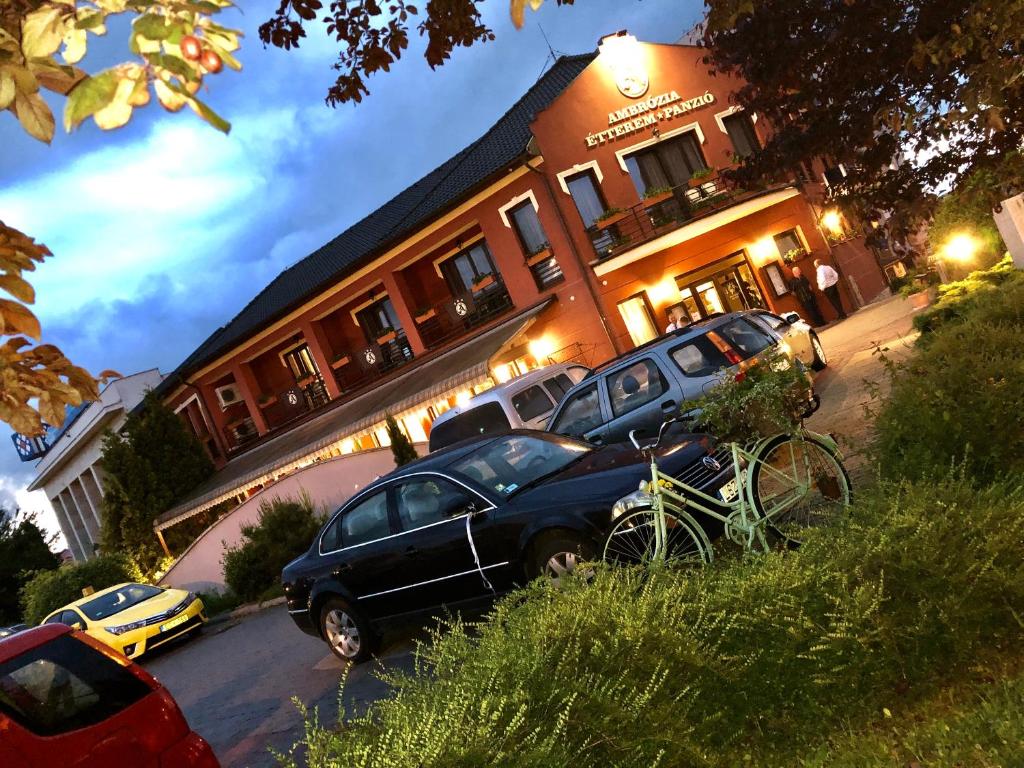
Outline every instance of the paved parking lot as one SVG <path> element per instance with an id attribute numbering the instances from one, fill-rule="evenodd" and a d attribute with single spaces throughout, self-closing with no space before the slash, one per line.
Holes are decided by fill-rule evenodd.
<path id="1" fill-rule="evenodd" d="M 302 736 L 302 723 L 291 698 L 298 697 L 305 705 L 318 707 L 325 722 L 336 718 L 339 686 L 343 665 L 327 649 L 325 644 L 297 630 L 283 605 L 247 617 L 236 623 L 211 626 L 196 640 L 179 643 L 143 662 L 143 666 L 165 684 L 181 707 L 192 727 L 211 743 L 224 768 L 260 768 L 277 764 L 267 748 L 285 751 Z M 369 663 L 352 669 L 346 688 L 346 708 L 360 707 L 387 694 L 387 687 L 374 676 L 375 664 Z M 392 668 L 411 669 L 414 641 L 407 637 L 392 641 L 383 651 L 382 662 Z"/>
<path id="2" fill-rule="evenodd" d="M 276 764 L 267 747 L 285 751 L 302 736 L 302 724 L 291 698 L 298 697 L 305 705 L 318 707 L 324 721 L 335 719 L 342 664 L 317 640 L 298 631 L 282 605 L 248 617 L 236 623 L 213 626 L 200 639 L 172 647 L 143 664 L 171 690 L 191 723 L 211 744 L 226 768 L 272 766 Z M 886 354 L 897 359 L 907 355 L 914 337 L 911 327 L 912 312 L 908 302 L 897 297 L 870 307 L 819 333 L 829 359 L 829 368 L 818 377 L 816 385 L 822 397 L 822 407 L 810 421 L 810 427 L 838 434 L 856 475 L 865 468 L 858 451 L 869 431 L 863 408 L 869 400 L 864 380 L 883 381 L 883 369 L 873 350 L 877 344 L 889 349 Z M 350 672 L 345 698 L 348 711 L 388 695 L 387 687 L 374 676 L 375 665 L 366 663 Z M 393 641 L 383 650 L 383 664 L 394 668 L 411 669 L 413 642 L 408 636 Z"/>

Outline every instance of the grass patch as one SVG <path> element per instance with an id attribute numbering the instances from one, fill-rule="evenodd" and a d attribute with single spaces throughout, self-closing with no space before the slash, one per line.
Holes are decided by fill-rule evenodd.
<path id="1" fill-rule="evenodd" d="M 224 592 L 203 592 L 199 594 L 203 602 L 208 616 L 214 616 L 232 610 L 242 604 L 243 600 L 237 595 L 229 590 Z"/>
<path id="2" fill-rule="evenodd" d="M 815 531 L 799 552 L 725 558 L 706 570 L 650 572 L 600 569 L 590 584 L 579 580 L 558 591 L 537 584 L 499 603 L 490 619 L 473 628 L 457 622 L 420 649 L 413 675 L 387 675 L 396 696 L 372 705 L 364 715 L 326 727 L 308 715 L 304 762 L 312 766 L 528 766 L 631 765 L 732 766 L 750 763 L 752 754 L 807 755 L 848 724 L 871 721 L 898 696 L 930 696 L 941 673 L 972 665 L 983 648 L 1010 648 L 1024 637 L 1024 495 L 1019 485 L 1002 484 L 979 492 L 965 479 L 950 479 L 938 484 L 888 484 L 859 500 L 850 518 L 834 529 Z"/>

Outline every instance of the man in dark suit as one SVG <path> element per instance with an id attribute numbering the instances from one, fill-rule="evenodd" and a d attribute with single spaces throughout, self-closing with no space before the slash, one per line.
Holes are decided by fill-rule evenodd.
<path id="1" fill-rule="evenodd" d="M 824 321 L 810 282 L 802 273 L 799 267 L 793 266 L 792 271 L 792 276 L 789 281 L 789 287 L 804 310 L 804 316 L 812 326 L 823 326 Z"/>

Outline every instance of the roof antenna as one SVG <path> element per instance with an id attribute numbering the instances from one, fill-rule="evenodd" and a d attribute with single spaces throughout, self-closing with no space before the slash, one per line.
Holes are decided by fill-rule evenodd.
<path id="1" fill-rule="evenodd" d="M 566 55 L 564 52 L 556 51 L 551 44 L 549 39 L 542 26 L 538 23 L 537 25 L 540 30 L 541 34 L 548 49 L 548 55 L 545 59 L 538 77 L 538 80 L 548 68 L 549 62 L 554 63 L 560 55 Z"/>

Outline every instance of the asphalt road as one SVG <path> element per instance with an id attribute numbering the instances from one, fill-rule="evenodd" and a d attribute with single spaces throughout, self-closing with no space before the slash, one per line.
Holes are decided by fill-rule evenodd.
<path id="1" fill-rule="evenodd" d="M 268 748 L 286 751 L 302 736 L 302 722 L 291 698 L 298 697 L 305 705 L 318 708 L 323 722 L 336 719 L 342 663 L 327 650 L 326 644 L 297 630 L 283 606 L 276 606 L 233 623 L 210 626 L 198 639 L 175 644 L 141 663 L 171 691 L 193 728 L 209 742 L 225 768 L 259 768 L 278 765 Z M 374 676 L 375 664 L 371 662 L 354 668 L 349 674 L 345 694 L 346 709 L 352 711 L 387 695 L 388 688 Z M 412 669 L 413 641 L 406 635 L 383 647 L 382 662 L 390 668 Z"/>

